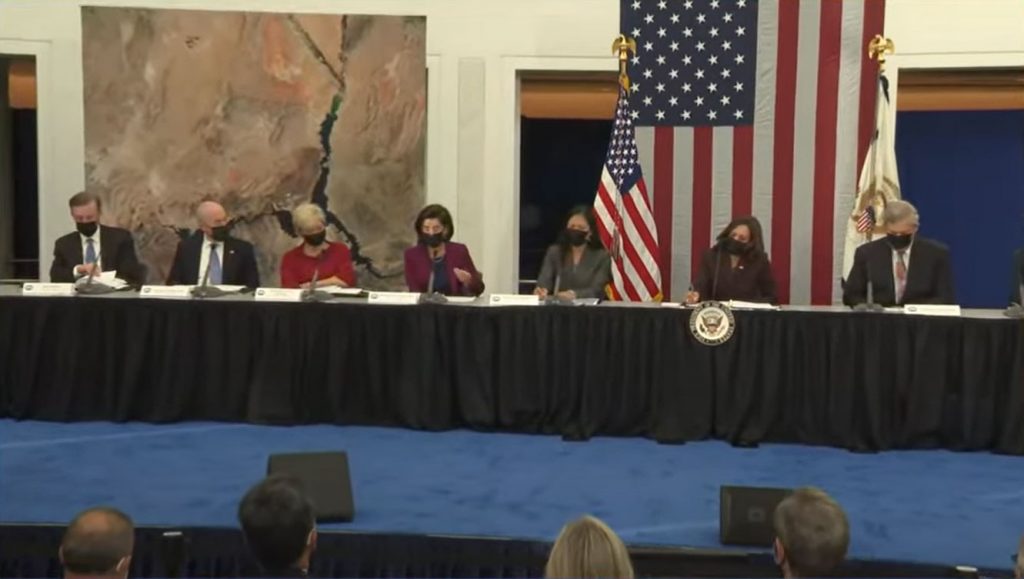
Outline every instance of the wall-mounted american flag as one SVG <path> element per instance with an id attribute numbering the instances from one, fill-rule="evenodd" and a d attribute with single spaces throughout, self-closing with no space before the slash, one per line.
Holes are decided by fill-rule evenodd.
<path id="1" fill-rule="evenodd" d="M 621 33 L 636 40 L 638 50 L 628 67 L 640 164 L 650 190 L 665 296 L 681 300 L 699 264 L 701 254 L 733 216 L 753 214 L 761 220 L 782 303 L 827 304 L 838 300 L 846 226 L 856 193 L 859 170 L 873 129 L 877 65 L 866 56 L 869 39 L 883 31 L 884 0 L 622 0 Z"/>

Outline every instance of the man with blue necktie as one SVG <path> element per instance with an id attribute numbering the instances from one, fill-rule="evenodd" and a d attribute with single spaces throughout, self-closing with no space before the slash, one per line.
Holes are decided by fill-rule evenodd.
<path id="1" fill-rule="evenodd" d="M 80 192 L 70 198 L 69 203 L 71 215 L 77 230 L 62 237 L 55 242 L 54 257 L 50 271 L 50 281 L 58 283 L 71 283 L 90 275 L 97 276 L 103 271 L 116 271 L 116 276 L 133 285 L 141 285 L 145 277 L 145 270 L 137 260 L 134 243 L 131 233 L 124 229 L 99 224 L 103 204 L 98 196 L 89 192 Z"/>
<path id="2" fill-rule="evenodd" d="M 223 206 L 213 201 L 204 201 L 196 208 L 196 218 L 200 227 L 194 234 L 179 243 L 167 281 L 168 285 L 201 285 L 205 279 L 208 285 L 239 285 L 254 288 L 260 285 L 259 273 L 252 244 L 229 235 L 229 219 Z"/>

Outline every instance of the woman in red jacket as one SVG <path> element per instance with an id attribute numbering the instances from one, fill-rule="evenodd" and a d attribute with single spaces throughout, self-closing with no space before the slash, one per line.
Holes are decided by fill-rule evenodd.
<path id="1" fill-rule="evenodd" d="M 311 203 L 305 203 L 292 210 L 292 219 L 295 230 L 303 239 L 303 243 L 283 255 L 281 263 L 281 286 L 285 288 L 308 288 L 315 274 L 318 286 L 330 286 L 353 287 L 357 284 L 350 252 L 344 243 L 326 241 L 326 216 L 320 207 Z"/>

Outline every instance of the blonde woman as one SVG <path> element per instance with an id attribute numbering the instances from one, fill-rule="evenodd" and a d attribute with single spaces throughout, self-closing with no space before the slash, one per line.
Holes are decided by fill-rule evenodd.
<path id="1" fill-rule="evenodd" d="M 603 521 L 591 516 L 585 516 L 567 524 L 562 530 L 554 544 L 545 569 L 545 579 L 633 579 L 634 571 L 627 551 L 621 539 Z"/>
<path id="2" fill-rule="evenodd" d="M 349 249 L 344 243 L 326 241 L 326 215 L 320 207 L 309 202 L 298 206 L 292 212 L 292 219 L 295 230 L 303 239 L 303 243 L 283 255 L 280 269 L 281 285 L 285 288 L 308 288 L 316 273 L 318 286 L 330 286 L 353 287 L 357 283 Z"/>

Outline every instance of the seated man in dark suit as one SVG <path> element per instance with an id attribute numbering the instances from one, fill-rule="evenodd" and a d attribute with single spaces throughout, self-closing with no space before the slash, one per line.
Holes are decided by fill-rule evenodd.
<path id="1" fill-rule="evenodd" d="M 104 270 L 117 272 L 117 277 L 133 285 L 141 285 L 145 277 L 145 270 L 137 260 L 133 238 L 130 232 L 119 228 L 100 225 L 99 220 L 102 208 L 101 200 L 96 194 L 81 191 L 69 200 L 71 216 L 75 222 L 77 231 L 61 237 L 55 242 L 54 257 L 50 271 L 50 281 L 58 283 L 71 283 L 91 274 L 97 276 Z"/>
<path id="2" fill-rule="evenodd" d="M 317 536 L 313 506 L 298 481 L 286 476 L 276 475 L 267 478 L 248 490 L 237 509 L 246 545 L 259 562 L 266 577 L 307 577 L 311 557 L 316 548 Z"/>
<path id="3" fill-rule="evenodd" d="M 949 250 L 941 243 L 917 236 L 919 218 L 916 209 L 907 201 L 893 201 L 888 203 L 883 213 L 887 237 L 861 245 L 856 251 L 853 265 L 845 285 L 843 299 L 845 304 L 852 306 L 868 302 L 868 285 L 873 289 L 873 302 L 887 307 L 908 304 L 955 304 Z"/>
<path id="4" fill-rule="evenodd" d="M 1019 249 L 1014 253 L 1013 264 L 1013 273 L 1011 283 L 1010 299 L 1008 303 L 1013 304 L 1024 305 L 1024 249 Z"/>
<path id="5" fill-rule="evenodd" d="M 167 281 L 167 285 L 200 285 L 206 277 L 209 285 L 241 285 L 254 288 L 261 285 L 253 247 L 250 243 L 229 236 L 228 218 L 225 210 L 218 202 L 206 201 L 197 206 L 196 216 L 200 229 L 179 243 Z"/>

